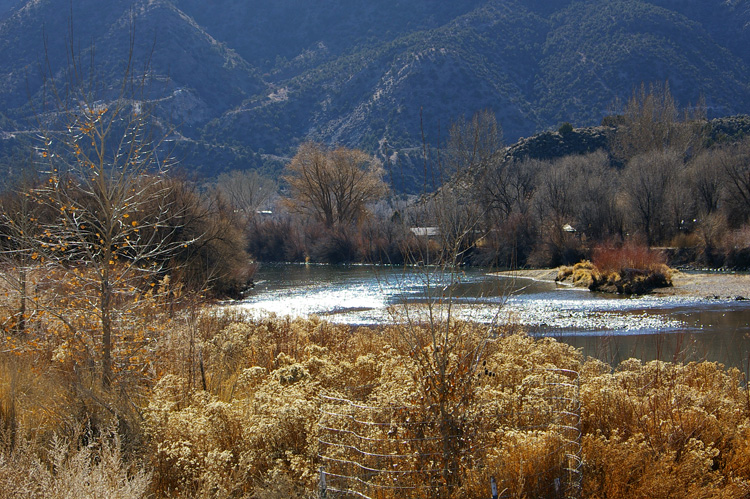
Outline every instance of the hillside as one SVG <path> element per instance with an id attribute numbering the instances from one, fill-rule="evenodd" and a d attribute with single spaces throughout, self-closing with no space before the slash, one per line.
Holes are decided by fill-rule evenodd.
<path id="1" fill-rule="evenodd" d="M 354 0 L 350 2 L 283 0 L 274 3 L 233 0 L 113 0 L 106 10 L 89 0 L 45 0 L 26 1 L 0 0 L 0 110 L 8 119 L 2 121 L 0 157 L 8 158 L 18 148 L 14 137 L 34 134 L 30 102 L 42 102 L 40 67 L 44 67 L 45 37 L 53 74 L 62 75 L 71 17 L 75 44 L 83 53 L 93 40 L 100 77 L 107 85 L 115 81 L 127 52 L 131 18 L 135 25 L 137 61 L 145 60 L 153 47 L 151 96 L 158 105 L 158 115 L 179 125 L 177 152 L 186 171 L 210 176 L 232 168 L 279 168 L 278 158 L 289 156 L 300 142 L 310 139 L 365 148 L 374 152 L 397 151 L 407 178 L 414 175 L 409 151 L 420 149 L 423 131 L 429 143 L 441 142 L 453 119 L 488 107 L 496 113 L 508 143 L 569 121 L 577 126 L 595 126 L 642 82 L 669 82 L 675 99 L 684 107 L 704 97 L 711 117 L 750 113 L 749 54 L 745 48 L 750 44 L 750 5 L 747 0 L 698 2 L 617 0 L 612 2 L 535 0 L 531 2 L 482 0 L 443 3 L 430 0 Z"/>

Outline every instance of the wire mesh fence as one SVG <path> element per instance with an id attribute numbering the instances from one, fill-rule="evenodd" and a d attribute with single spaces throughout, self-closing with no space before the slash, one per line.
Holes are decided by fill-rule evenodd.
<path id="1" fill-rule="evenodd" d="M 321 498 L 358 497 L 368 499 L 465 497 L 472 481 L 475 495 L 478 481 L 484 497 L 517 497 L 521 489 L 536 491 L 550 497 L 575 499 L 579 496 L 582 476 L 579 379 L 576 371 L 561 369 L 542 369 L 539 376 L 525 380 L 524 395 L 502 405 L 486 403 L 484 407 L 473 407 L 462 425 L 447 426 L 431 416 L 430 408 L 419 405 L 372 405 L 336 396 L 321 394 L 321 412 L 319 422 L 319 449 L 321 485 Z"/>

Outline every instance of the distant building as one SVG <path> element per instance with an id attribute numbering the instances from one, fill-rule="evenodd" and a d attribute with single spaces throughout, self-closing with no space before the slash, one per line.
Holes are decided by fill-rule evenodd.
<path id="1" fill-rule="evenodd" d="M 415 236 L 422 237 L 435 237 L 440 235 L 440 231 L 438 227 L 413 227 L 409 229 Z"/>

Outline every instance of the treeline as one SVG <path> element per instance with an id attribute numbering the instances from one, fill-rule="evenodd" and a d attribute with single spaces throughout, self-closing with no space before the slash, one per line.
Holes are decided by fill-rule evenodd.
<path id="1" fill-rule="evenodd" d="M 750 258 L 750 138 L 712 134 L 700 104 L 689 112 L 679 111 L 666 85 L 640 88 L 626 104 L 623 114 L 605 119 L 601 132 L 606 136 L 606 148 L 546 160 L 513 154 L 502 145 L 502 132 L 491 112 L 481 112 L 453 124 L 447 142 L 438 149 L 424 148 L 424 195 L 417 197 L 396 196 L 379 187 L 355 213 L 333 220 L 321 211 L 327 202 L 335 204 L 339 200 L 326 173 L 300 164 L 300 154 L 287 169 L 283 187 L 300 178 L 315 182 L 305 189 L 287 188 L 271 216 L 253 216 L 248 219 L 250 253 L 259 260 L 402 263 L 433 261 L 452 255 L 465 264 L 507 267 L 566 265 L 589 257 L 595 248 L 631 242 L 667 249 L 673 263 L 715 267 L 748 268 Z M 371 171 L 370 182 L 383 186 L 398 170 L 397 160 Z M 578 133 L 567 123 L 556 133 L 562 142 Z M 357 198 L 356 189 L 342 196 Z M 322 155 L 326 148 L 317 146 Z"/>

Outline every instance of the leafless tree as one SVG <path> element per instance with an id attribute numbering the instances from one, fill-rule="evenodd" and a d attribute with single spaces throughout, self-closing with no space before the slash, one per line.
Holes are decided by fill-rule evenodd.
<path id="1" fill-rule="evenodd" d="M 639 154 L 670 149 L 684 155 L 694 154 L 700 145 L 700 132 L 705 121 L 703 106 L 699 103 L 693 112 L 681 113 L 670 91 L 668 81 L 663 84 L 650 84 L 647 91 L 645 83 L 639 89 L 634 91 L 625 108 L 622 118 L 623 122 L 618 128 L 615 137 L 615 150 L 622 160 L 626 161 Z"/>
<path id="2" fill-rule="evenodd" d="M 684 165 L 679 153 L 672 150 L 656 151 L 634 157 L 627 165 L 622 176 L 622 189 L 627 198 L 632 209 L 632 220 L 635 226 L 646 238 L 647 244 L 651 245 L 659 241 L 664 232 L 663 225 L 667 220 L 668 197 L 675 184 Z"/>
<path id="3" fill-rule="evenodd" d="M 148 62 L 138 71 L 133 62 L 134 30 L 131 30 L 130 50 L 118 86 L 109 88 L 97 79 L 97 69 L 93 55 L 85 64 L 71 41 L 69 64 L 62 80 L 47 73 L 47 88 L 52 108 L 40 114 L 40 141 L 36 153 L 40 167 L 46 176 L 42 185 L 32 191 L 35 200 L 57 216 L 41 225 L 33 244 L 41 248 L 47 265 L 65 269 L 86 268 L 77 276 L 88 282 L 80 287 L 81 292 L 94 293 L 79 302 L 91 308 L 98 318 L 101 328 L 101 377 L 104 387 L 112 382 L 112 351 L 113 331 L 116 327 L 115 296 L 121 292 L 131 292 L 142 281 L 161 272 L 160 262 L 180 248 L 194 243 L 196 238 L 177 240 L 169 235 L 175 229 L 167 220 L 178 215 L 169 195 L 171 187 L 165 176 L 172 160 L 163 153 L 163 134 L 156 132 L 151 107 L 145 95 L 150 71 Z"/>
<path id="4" fill-rule="evenodd" d="M 480 177 L 497 163 L 503 151 L 502 130 L 497 123 L 494 113 L 488 110 L 483 110 L 474 114 L 469 121 L 462 117 L 453 123 L 450 129 L 446 149 L 446 155 L 443 166 L 444 178 L 452 178 L 455 174 Z"/>
<path id="5" fill-rule="evenodd" d="M 252 218 L 256 212 L 267 204 L 277 192 L 278 186 L 274 180 L 268 177 L 264 176 L 253 170 L 245 171 L 236 170 L 219 175 L 216 186 L 218 191 L 228 202 L 232 209 L 243 215 L 248 220 Z"/>
<path id="6" fill-rule="evenodd" d="M 722 154 L 718 156 L 725 182 L 728 203 L 735 211 L 731 218 L 739 223 L 746 222 L 750 217 L 750 139 L 745 139 L 737 145 L 730 147 L 727 154 Z"/>
<path id="7" fill-rule="evenodd" d="M 337 223 L 353 223 L 365 214 L 367 204 L 381 198 L 387 192 L 387 187 L 383 180 L 384 172 L 382 167 L 376 159 L 359 150 L 341 147 L 331 150 L 320 144 L 312 143 L 304 143 L 287 167 L 284 179 L 289 185 L 290 195 L 286 202 L 292 210 L 312 216 L 330 228 Z"/>
<path id="8" fill-rule="evenodd" d="M 722 189 L 722 177 L 721 164 L 725 163 L 729 160 L 723 157 L 729 154 L 727 150 L 707 150 L 703 152 L 691 161 L 688 166 L 688 176 L 693 194 L 692 196 L 696 201 L 696 208 L 700 216 L 705 216 L 717 212 L 720 206 Z"/>

